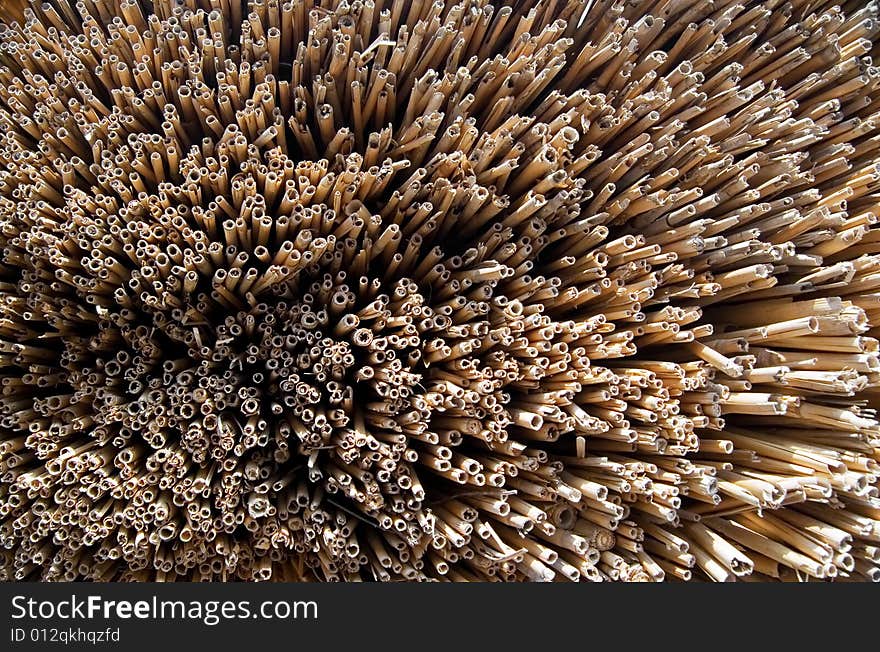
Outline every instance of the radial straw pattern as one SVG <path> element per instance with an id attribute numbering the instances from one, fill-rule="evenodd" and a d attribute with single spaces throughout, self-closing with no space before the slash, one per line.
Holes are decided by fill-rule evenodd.
<path id="1" fill-rule="evenodd" d="M 880 73 L 872 62 L 880 26 L 877 2 L 703 0 L 490 3 L 273 0 L 51 0 L 0 9 L 0 14 L 0 274 L 0 580 L 117 580 L 880 580 L 880 426 L 876 420 L 880 310 L 880 112 Z"/>

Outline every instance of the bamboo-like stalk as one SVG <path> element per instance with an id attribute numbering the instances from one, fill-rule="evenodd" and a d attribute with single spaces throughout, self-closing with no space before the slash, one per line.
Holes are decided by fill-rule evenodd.
<path id="1" fill-rule="evenodd" d="M 563 0 L 553 3 L 315 1 L 227 3 L 62 1 L 0 3 L 0 540 L 0 580 L 212 580 L 689 581 L 880 580 L 880 426 L 876 417 L 880 383 L 880 216 L 878 10 L 876 3 L 793 2 L 792 6 Z"/>

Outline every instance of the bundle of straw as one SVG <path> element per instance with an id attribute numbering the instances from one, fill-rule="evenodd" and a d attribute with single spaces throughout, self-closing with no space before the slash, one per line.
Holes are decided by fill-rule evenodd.
<path id="1" fill-rule="evenodd" d="M 880 580 L 880 430 L 875 411 L 880 393 L 880 163 L 880 73 L 873 63 L 880 27 L 877 2 L 818 0 L 529 0 L 506 5 L 418 0 L 49 0 L 5 8 L 0 43 L 0 580 L 182 580 Z"/>

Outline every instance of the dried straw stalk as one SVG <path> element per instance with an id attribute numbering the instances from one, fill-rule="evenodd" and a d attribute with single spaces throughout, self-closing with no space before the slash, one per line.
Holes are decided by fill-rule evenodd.
<path id="1" fill-rule="evenodd" d="M 21 20 L 24 15 L 24 9 L 27 3 L 26 0 L 0 0 L 0 20 L 8 21 Z"/>
<path id="2" fill-rule="evenodd" d="M 880 210 L 880 75 L 872 63 L 880 27 L 877 2 L 700 0 L 487 2 L 252 0 L 52 0 L 7 13 L 0 39 L 0 579 L 90 580 L 663 580 L 880 579 L 880 428 L 875 414 L 880 383 Z"/>

